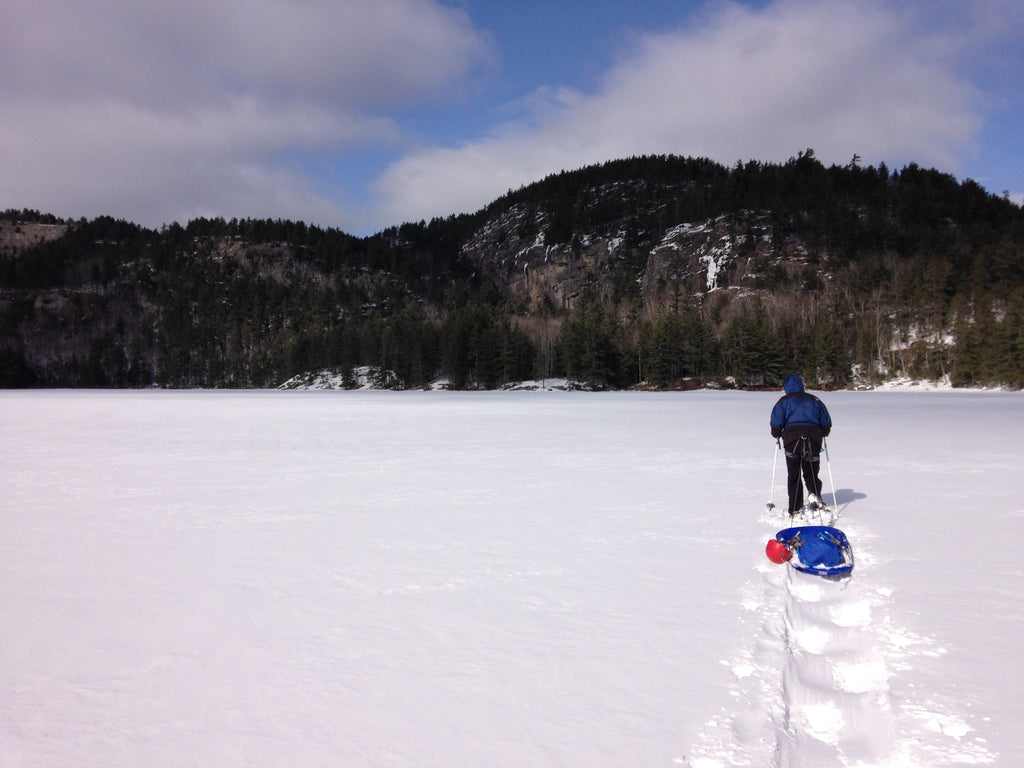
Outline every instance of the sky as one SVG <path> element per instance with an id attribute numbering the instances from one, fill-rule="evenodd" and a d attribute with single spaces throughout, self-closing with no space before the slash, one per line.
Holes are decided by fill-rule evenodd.
<path id="1" fill-rule="evenodd" d="M 727 165 L 749 160 L 781 163 L 809 148 L 826 164 L 862 163 L 898 169 L 912 162 L 976 181 L 991 193 L 1024 201 L 1024 5 L 1017 0 L 753 0 L 746 2 L 675 0 L 246 0 L 179 0 L 174 2 L 6 0 L 0 32 L 0 208 L 30 208 L 70 218 L 110 215 L 153 227 L 203 216 L 286 218 L 364 235 L 405 222 L 476 211 L 508 191 L 560 171 L 644 153 L 708 157 Z"/>

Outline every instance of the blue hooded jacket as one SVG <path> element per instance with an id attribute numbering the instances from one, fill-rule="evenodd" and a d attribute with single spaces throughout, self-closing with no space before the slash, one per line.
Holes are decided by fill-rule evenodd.
<path id="1" fill-rule="evenodd" d="M 777 402 L 772 411 L 770 424 L 772 437 L 781 437 L 787 428 L 798 425 L 810 425 L 819 427 L 825 437 L 829 434 L 832 424 L 827 408 L 817 397 L 805 392 L 802 379 L 797 374 L 791 374 L 784 383 L 785 395 Z"/>

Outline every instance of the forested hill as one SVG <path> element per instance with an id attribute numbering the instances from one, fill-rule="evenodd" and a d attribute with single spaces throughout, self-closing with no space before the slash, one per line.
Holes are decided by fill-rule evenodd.
<path id="1" fill-rule="evenodd" d="M 372 366 L 393 386 L 414 387 L 445 378 L 455 387 L 496 387 L 515 380 L 559 376 L 599 387 L 690 387 L 703 382 L 776 387 L 787 372 L 801 372 L 814 387 L 870 385 L 898 375 L 933 379 L 947 377 L 956 385 L 1024 386 L 1024 216 L 1019 206 L 935 169 L 822 165 L 809 150 L 783 164 L 751 162 L 729 168 L 708 160 L 668 156 L 632 158 L 562 173 L 509 193 L 475 214 L 400 225 L 366 239 L 293 221 L 200 219 L 152 231 L 111 217 L 66 222 L 32 210 L 0 213 L 0 386 L 119 387 L 273 387 L 297 375 L 330 369 L 348 376 L 356 366 Z"/>

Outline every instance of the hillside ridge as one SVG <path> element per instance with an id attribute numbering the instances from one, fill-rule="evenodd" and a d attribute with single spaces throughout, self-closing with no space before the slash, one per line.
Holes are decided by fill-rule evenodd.
<path id="1" fill-rule="evenodd" d="M 366 238 L 292 221 L 200 219 L 151 231 L 112 217 L 63 222 L 32 210 L 0 214 L 0 384 L 7 386 L 275 386 L 304 373 L 371 366 L 394 373 L 394 387 L 417 387 L 444 378 L 454 387 L 492 388 L 517 380 L 563 377 L 598 387 L 678 387 L 682 381 L 730 381 L 741 387 L 772 386 L 792 370 L 819 386 L 873 385 L 897 376 L 950 381 L 957 386 L 1024 386 L 1024 216 L 1018 205 L 936 170 L 823 166 L 808 149 L 784 164 L 749 162 L 727 168 L 709 160 L 666 156 L 628 158 L 555 175 L 504 195 L 476 213 L 396 226 Z"/>

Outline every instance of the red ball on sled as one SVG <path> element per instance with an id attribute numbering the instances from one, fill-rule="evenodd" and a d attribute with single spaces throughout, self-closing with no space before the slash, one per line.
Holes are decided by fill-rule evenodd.
<path id="1" fill-rule="evenodd" d="M 779 564 L 784 563 L 790 560 L 792 556 L 791 551 L 782 543 L 774 539 L 768 541 L 766 548 L 766 555 L 771 561 Z"/>

